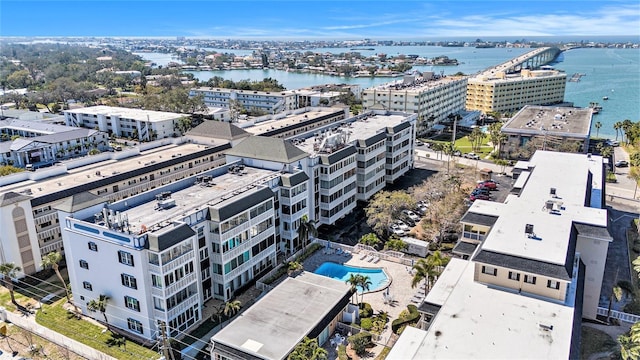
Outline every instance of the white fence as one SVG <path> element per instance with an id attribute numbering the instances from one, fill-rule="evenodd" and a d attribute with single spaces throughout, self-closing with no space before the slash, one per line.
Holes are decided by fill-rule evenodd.
<path id="1" fill-rule="evenodd" d="M 611 310 L 610 317 L 628 323 L 632 323 L 632 324 L 637 322 L 640 321 L 640 316 L 638 315 L 626 313 L 614 310 Z M 608 308 L 602 307 L 598 307 L 597 309 L 597 313 L 598 315 L 607 316 L 609 311 Z"/>

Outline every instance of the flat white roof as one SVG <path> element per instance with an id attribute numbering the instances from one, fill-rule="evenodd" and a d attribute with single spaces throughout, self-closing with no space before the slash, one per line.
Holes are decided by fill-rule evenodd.
<path id="1" fill-rule="evenodd" d="M 251 126 L 251 125 L 244 126 L 241 121 L 239 125 L 246 131 L 254 135 L 260 135 L 272 130 L 284 128 L 307 121 L 315 118 L 334 113 L 344 113 L 344 110 L 339 108 L 313 108 L 312 110 L 293 114 L 273 120 L 263 121 Z"/>
<path id="2" fill-rule="evenodd" d="M 158 122 L 172 120 L 189 115 L 170 112 L 164 112 L 148 110 L 137 109 L 106 106 L 100 105 L 98 106 L 88 107 L 70 110 L 65 110 L 65 113 L 71 113 L 93 115 L 118 116 L 119 118 L 132 119 L 138 121 Z"/>
<path id="3" fill-rule="evenodd" d="M 514 359 L 569 359 L 574 315 L 574 308 L 494 288 L 473 281 L 474 275 L 474 262 L 453 258 L 446 267 L 453 276 L 442 275 L 431 292 L 435 295 L 450 293 L 445 302 L 433 320 L 423 339 L 417 344 L 419 337 L 411 330 L 408 342 L 399 340 L 389 354 L 388 359 Z M 397 344 L 406 344 L 402 348 Z"/>
<path id="4" fill-rule="evenodd" d="M 506 254 L 558 264 L 565 264 L 568 248 L 572 223 L 576 222 L 603 227 L 607 227 L 607 216 L 606 209 L 585 206 L 587 188 L 592 188 L 591 198 L 602 196 L 602 157 L 568 153 L 537 151 L 530 160 L 530 164 L 534 166 L 525 185 L 518 198 L 510 199 L 509 203 L 492 228 L 500 231 L 491 231 L 482 245 L 482 250 L 488 250 Z M 549 199 L 557 205 L 558 212 L 549 212 L 546 208 L 546 203 Z M 527 224 L 534 225 L 535 238 L 531 238 L 524 232 Z M 550 188 L 556 188 L 557 198 L 550 195 Z M 589 170 L 594 176 L 588 176 Z"/>

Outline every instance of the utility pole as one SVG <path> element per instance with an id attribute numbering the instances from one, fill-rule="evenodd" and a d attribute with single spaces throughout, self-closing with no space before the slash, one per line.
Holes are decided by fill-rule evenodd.
<path id="1" fill-rule="evenodd" d="M 173 355 L 173 351 L 170 351 L 170 348 L 166 332 L 166 324 L 163 320 L 158 320 L 158 324 L 160 329 L 160 333 L 162 345 L 161 344 L 163 355 L 165 360 L 175 360 Z"/>

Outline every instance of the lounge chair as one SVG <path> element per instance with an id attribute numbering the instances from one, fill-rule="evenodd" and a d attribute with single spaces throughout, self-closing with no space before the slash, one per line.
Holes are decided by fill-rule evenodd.
<path id="1" fill-rule="evenodd" d="M 359 259 L 362 260 L 364 260 L 368 255 L 365 251 L 360 257 Z"/>
<path id="2" fill-rule="evenodd" d="M 378 263 L 380 260 L 380 258 L 376 256 L 375 258 L 374 256 L 373 263 Z"/>
<path id="3" fill-rule="evenodd" d="M 373 256 L 369 255 L 366 260 L 367 262 L 371 262 L 374 258 Z"/>
<path id="4" fill-rule="evenodd" d="M 344 250 L 343 253 L 344 256 L 350 256 L 351 254 L 351 252 L 347 250 Z"/>

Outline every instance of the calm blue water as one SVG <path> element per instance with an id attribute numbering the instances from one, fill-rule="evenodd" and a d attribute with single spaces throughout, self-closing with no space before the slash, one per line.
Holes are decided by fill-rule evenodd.
<path id="1" fill-rule="evenodd" d="M 369 291 L 375 291 L 381 289 L 388 281 L 388 279 L 382 268 L 375 269 L 352 267 L 330 262 L 324 262 L 313 272 L 317 274 L 335 279 L 340 281 L 345 282 L 349 279 L 351 274 L 356 275 L 358 274 L 370 277 L 371 285 Z M 362 292 L 361 287 L 358 292 Z"/>
<path id="2" fill-rule="evenodd" d="M 640 121 L 640 49 L 585 49 L 573 49 L 562 54 L 561 60 L 553 66 L 567 73 L 568 77 L 575 73 L 587 74 L 578 82 L 568 82 L 565 93 L 565 101 L 572 102 L 577 106 L 586 107 L 591 102 L 598 102 L 604 107 L 600 114 L 594 116 L 594 124 L 598 121 L 603 124 L 599 132 L 600 137 L 615 138 L 614 122 L 625 120 Z M 514 49 L 498 48 L 480 49 L 465 47 L 412 46 L 396 47 L 387 47 L 381 46 L 372 51 L 361 50 L 360 53 L 367 56 L 382 53 L 389 55 L 414 54 L 425 57 L 432 57 L 443 55 L 457 59 L 461 64 L 457 66 L 415 66 L 418 71 L 432 71 L 447 75 L 462 72 L 466 74 L 473 74 L 527 52 L 530 49 Z M 273 70 L 235 70 L 229 71 L 192 72 L 198 80 L 205 80 L 217 76 L 235 81 L 247 79 L 259 81 L 267 77 L 274 78 L 288 89 L 295 89 L 319 84 L 338 83 L 359 84 L 363 89 L 393 80 L 389 78 L 351 78 L 314 74 L 298 73 Z M 173 60 L 170 54 L 140 53 L 138 54 L 161 65 Z M 319 48 L 311 51 L 338 53 L 350 51 L 345 48 Z M 251 55 L 251 50 L 237 50 L 211 49 L 220 52 L 233 52 L 239 55 Z M 603 96 L 608 96 L 609 100 L 602 100 Z M 591 132 L 595 136 L 596 132 L 595 127 Z"/>

